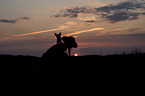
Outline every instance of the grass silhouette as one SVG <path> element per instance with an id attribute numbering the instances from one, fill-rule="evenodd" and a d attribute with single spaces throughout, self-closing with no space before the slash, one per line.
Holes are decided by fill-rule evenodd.
<path id="1" fill-rule="evenodd" d="M 69 81 L 78 82 L 84 82 L 89 81 L 93 82 L 105 80 L 110 80 L 110 81 L 118 79 L 119 80 L 128 79 L 133 80 L 136 78 L 141 79 L 143 75 L 144 62 L 145 54 L 143 53 L 141 54 L 137 53 L 131 54 L 122 54 L 102 56 L 97 55 L 81 56 L 76 57 L 72 56 L 70 57 L 56 58 L 58 57 L 53 58 L 49 57 L 48 59 L 44 59 L 39 57 L 31 56 L 24 56 L 20 55 L 16 56 L 12 55 L 0 55 L 1 60 L 0 69 L 0 79 L 3 80 L 8 80 L 6 79 L 13 80 L 47 80 L 53 82 L 71 82 Z"/>

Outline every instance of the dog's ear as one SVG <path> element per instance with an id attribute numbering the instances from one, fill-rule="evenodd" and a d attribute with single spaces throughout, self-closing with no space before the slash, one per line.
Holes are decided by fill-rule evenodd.
<path id="1" fill-rule="evenodd" d="M 54 33 L 55 36 L 58 36 L 56 35 L 58 34 Z"/>
<path id="2" fill-rule="evenodd" d="M 58 34 L 61 35 L 61 32 Z"/>

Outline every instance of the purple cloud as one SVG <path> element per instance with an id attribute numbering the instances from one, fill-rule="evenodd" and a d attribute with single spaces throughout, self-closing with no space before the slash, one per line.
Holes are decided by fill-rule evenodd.
<path id="1" fill-rule="evenodd" d="M 21 20 L 23 19 L 24 20 L 31 20 L 31 17 L 19 17 L 21 18 L 13 19 L 0 19 L 0 23 L 16 23 Z"/>
<path id="2" fill-rule="evenodd" d="M 123 2 L 116 4 L 109 5 L 97 8 L 82 7 L 78 7 L 70 8 L 66 9 L 55 15 L 53 16 L 57 18 L 62 17 L 73 18 L 77 18 L 80 13 L 85 14 L 93 14 L 100 17 L 100 18 L 104 18 L 105 19 L 111 23 L 116 23 L 121 21 L 132 20 L 138 19 L 140 15 L 145 15 L 145 2 L 138 2 L 125 1 L 127 2 Z M 86 22 L 95 23 L 95 20 L 88 20 L 90 21 L 86 21 Z M 140 10 L 141 11 L 136 11 L 136 10 Z"/>

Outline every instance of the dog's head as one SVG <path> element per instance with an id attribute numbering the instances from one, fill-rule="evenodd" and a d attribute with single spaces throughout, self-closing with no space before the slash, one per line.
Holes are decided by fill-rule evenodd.
<path id="1" fill-rule="evenodd" d="M 61 32 L 58 34 L 54 33 L 54 34 L 56 37 L 60 37 L 61 36 Z"/>

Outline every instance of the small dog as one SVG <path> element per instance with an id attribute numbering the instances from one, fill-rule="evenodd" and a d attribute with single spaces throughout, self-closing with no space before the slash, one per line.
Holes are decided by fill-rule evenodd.
<path id="1" fill-rule="evenodd" d="M 61 42 L 61 32 L 58 34 L 54 33 L 55 37 L 56 35 L 57 40 L 57 44 L 60 44 Z"/>

